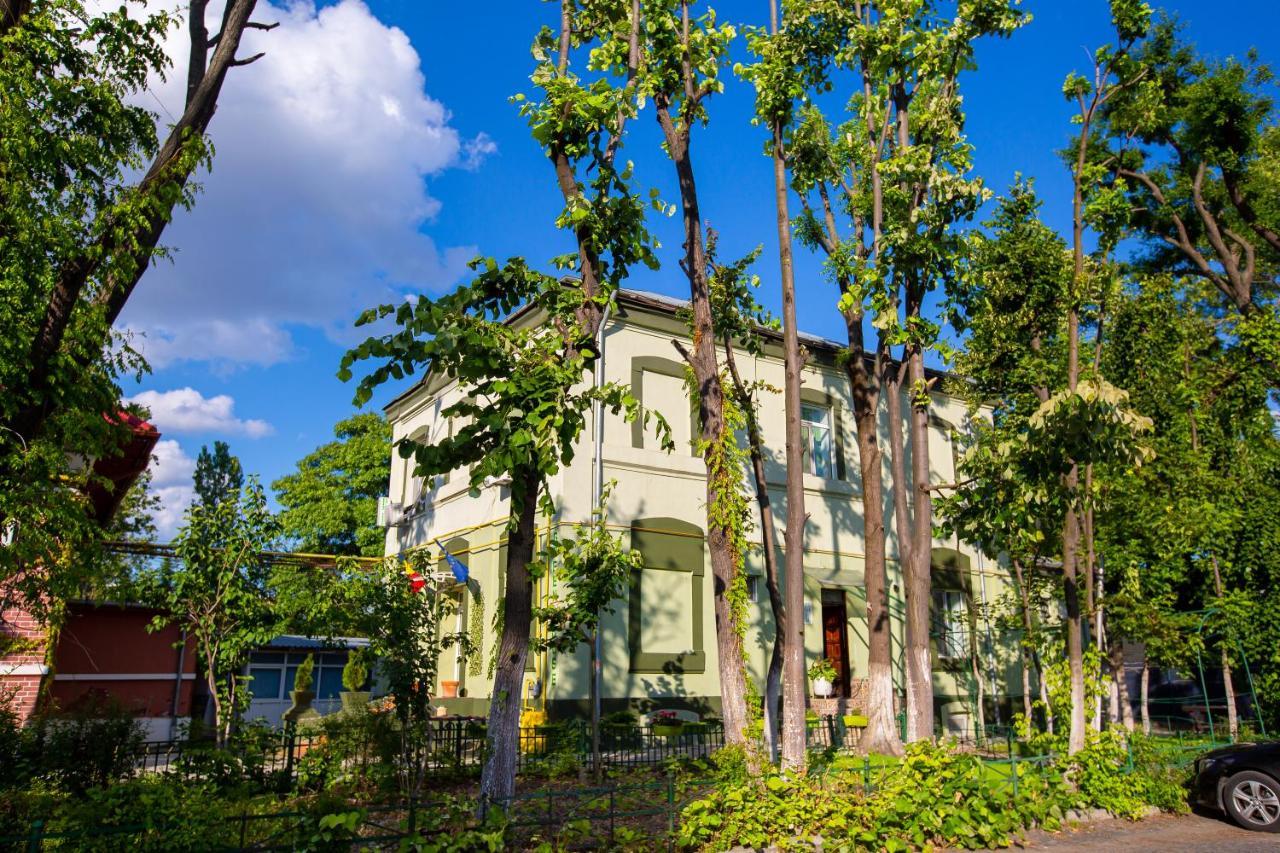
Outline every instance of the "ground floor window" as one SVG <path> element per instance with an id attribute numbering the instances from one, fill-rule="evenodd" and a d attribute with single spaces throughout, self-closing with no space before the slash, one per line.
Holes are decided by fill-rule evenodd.
<path id="1" fill-rule="evenodd" d="M 956 590 L 933 590 L 933 632 L 936 639 L 939 656 L 945 658 L 965 658 L 969 656 L 969 627 L 967 599 L 964 592 Z"/>
<path id="2" fill-rule="evenodd" d="M 254 700 L 276 700 L 287 699 L 294 686 L 297 669 L 306 657 L 308 652 L 256 652 L 251 655 L 248 674 L 252 677 L 250 691 Z M 317 699 L 334 699 L 342 690 L 342 671 L 348 659 L 347 651 L 313 652 L 315 662 L 312 689 Z"/>

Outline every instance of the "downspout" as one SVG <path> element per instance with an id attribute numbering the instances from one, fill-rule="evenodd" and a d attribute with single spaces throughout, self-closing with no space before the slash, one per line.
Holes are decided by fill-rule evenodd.
<path id="1" fill-rule="evenodd" d="M 983 615 L 986 631 L 988 666 L 988 675 L 991 685 L 991 694 L 994 698 L 999 696 L 996 674 L 998 670 L 995 658 L 994 643 L 987 597 L 985 563 L 983 551 L 978 549 L 978 567 L 983 608 Z M 996 726 L 1001 724 L 1000 702 L 997 697 L 994 705 L 996 721 Z"/>
<path id="2" fill-rule="evenodd" d="M 598 774 L 600 767 L 600 752 L 599 731 L 602 703 L 602 612 L 598 612 L 592 645 L 591 700 L 592 760 L 593 768 Z M 603 444 L 604 428 L 602 403 L 598 394 L 593 404 L 594 445 L 592 489 L 592 513 L 600 506 L 603 490 Z M 597 331 L 595 345 L 598 353 L 594 371 L 594 385 L 598 392 L 603 388 L 604 382 L 606 357 L 605 350 L 605 331 L 611 317 L 613 303 L 609 302 L 605 307 Z"/>
<path id="3" fill-rule="evenodd" d="M 175 740 L 177 735 L 178 717 L 185 664 L 185 650 L 187 639 L 187 633 L 184 628 L 180 633 L 180 642 L 178 648 L 177 661 L 175 675 L 175 683 L 171 705 L 170 728 L 169 734 L 170 740 Z"/>

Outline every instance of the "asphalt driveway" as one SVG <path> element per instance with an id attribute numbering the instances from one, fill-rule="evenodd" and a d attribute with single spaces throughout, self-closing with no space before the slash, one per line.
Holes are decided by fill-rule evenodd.
<path id="1" fill-rule="evenodd" d="M 1212 851 L 1216 853 L 1251 853 L 1265 851 L 1276 853 L 1280 850 L 1280 834 L 1257 833 L 1241 829 L 1222 817 L 1207 811 L 1184 816 L 1160 815 L 1136 822 L 1113 819 L 1094 822 L 1073 830 L 1068 829 L 1055 834 L 1038 831 L 1030 833 L 1022 843 L 1012 848 L 1025 850 L 1102 851 L 1128 853 L 1170 853 L 1174 851 Z"/>

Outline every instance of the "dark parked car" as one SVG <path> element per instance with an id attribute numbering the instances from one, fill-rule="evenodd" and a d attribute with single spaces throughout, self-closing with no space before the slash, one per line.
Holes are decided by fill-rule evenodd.
<path id="1" fill-rule="evenodd" d="M 1226 812 L 1236 823 L 1247 829 L 1268 832 L 1280 832 L 1280 742 L 1256 744 L 1239 744 L 1210 751 L 1197 760 L 1193 795 L 1201 805 Z"/>

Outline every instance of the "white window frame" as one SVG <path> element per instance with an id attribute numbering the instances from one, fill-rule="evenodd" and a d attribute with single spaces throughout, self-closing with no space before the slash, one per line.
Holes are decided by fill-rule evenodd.
<path id="1" fill-rule="evenodd" d="M 318 650 L 313 652 L 301 652 L 297 650 L 280 650 L 263 649 L 253 654 L 246 668 L 246 673 L 252 675 L 254 670 L 276 670 L 279 674 L 279 688 L 275 696 L 263 695 L 254 691 L 253 682 L 249 682 L 249 688 L 253 701 L 271 701 L 288 699 L 289 687 L 288 675 L 290 670 L 296 670 L 309 653 L 314 655 L 313 688 L 317 694 L 317 698 L 336 699 L 336 694 L 331 697 L 320 697 L 318 689 L 321 684 L 322 673 L 329 670 L 337 669 L 339 681 L 349 653 L 339 649 Z M 255 662 L 252 657 L 261 654 L 280 655 L 281 661 Z"/>
<path id="2" fill-rule="evenodd" d="M 964 659 L 970 656 L 969 617 L 968 597 L 964 591 L 949 589 L 934 589 L 933 594 L 933 616 L 934 628 L 933 633 L 936 639 L 939 657 L 949 659 Z"/>
<path id="3" fill-rule="evenodd" d="M 806 473 L 825 479 L 833 479 L 835 475 L 835 452 L 834 431 L 832 425 L 832 407 L 822 404 L 803 402 L 801 406 L 801 431 L 803 443 L 803 465 Z M 820 469 L 815 451 L 815 437 L 813 433 L 819 429 L 825 437 L 824 465 Z M 806 417 L 809 412 L 821 413 L 821 419 Z"/>

